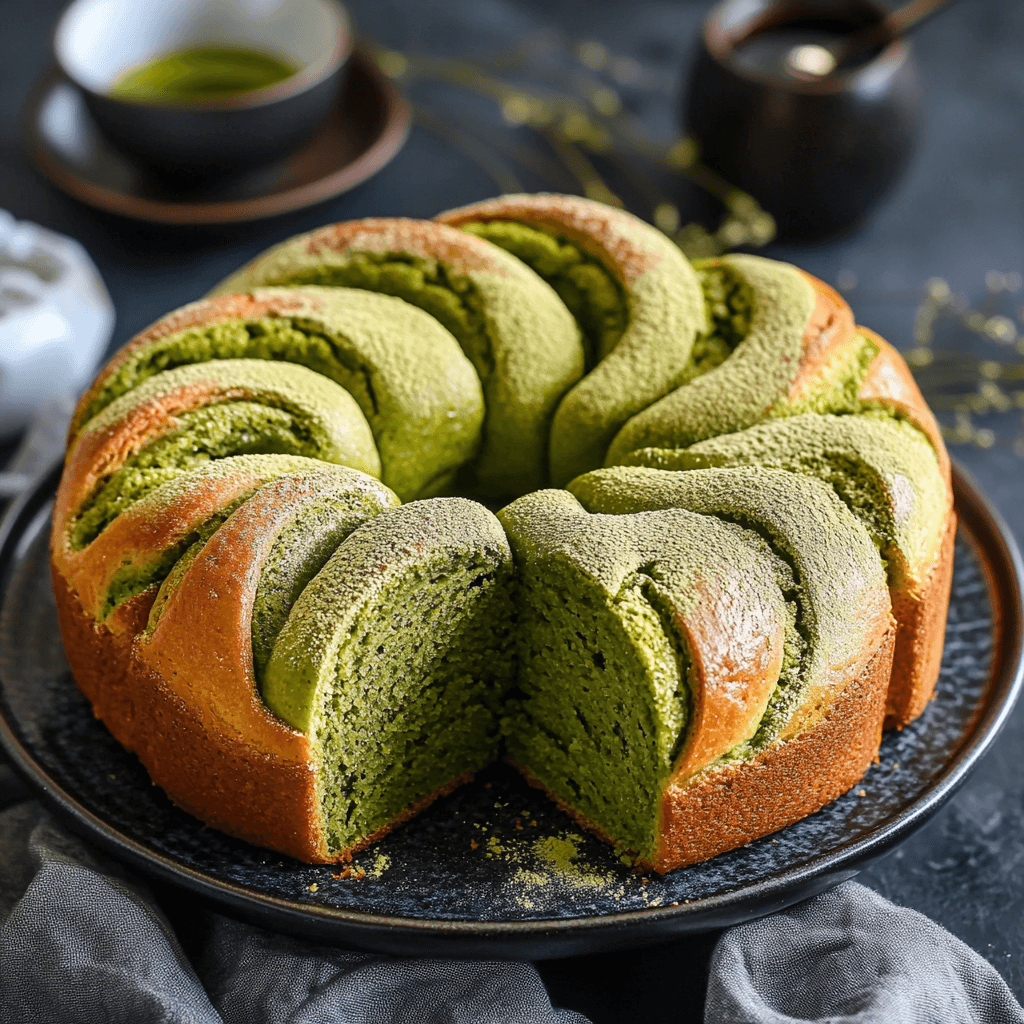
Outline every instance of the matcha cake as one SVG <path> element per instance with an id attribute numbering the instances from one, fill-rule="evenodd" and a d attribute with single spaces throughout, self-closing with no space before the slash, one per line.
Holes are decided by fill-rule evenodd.
<path id="1" fill-rule="evenodd" d="M 63 640 L 75 678 L 98 715 L 178 805 L 220 830 L 311 863 L 343 860 L 501 756 L 579 821 L 644 866 L 662 873 L 750 842 L 812 812 L 854 784 L 877 753 L 882 725 L 903 727 L 923 711 L 935 684 L 950 586 L 955 522 L 948 460 L 936 422 L 897 351 L 855 321 L 837 293 L 794 267 L 747 255 L 689 263 L 665 236 L 627 214 L 578 197 L 511 196 L 442 214 L 440 223 L 384 218 L 327 226 L 259 255 L 206 298 L 167 315 L 114 355 L 77 407 L 53 517 L 50 560 Z"/>

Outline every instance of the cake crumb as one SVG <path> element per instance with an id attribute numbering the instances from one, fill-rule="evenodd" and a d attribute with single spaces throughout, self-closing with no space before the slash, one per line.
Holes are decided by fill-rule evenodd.
<path id="1" fill-rule="evenodd" d="M 892 770 L 897 770 L 899 767 L 899 762 L 897 761 L 892 764 L 891 769 Z"/>
<path id="2" fill-rule="evenodd" d="M 365 870 L 360 866 L 346 866 L 340 874 L 331 875 L 333 879 L 340 880 L 344 880 L 353 879 L 358 880 L 364 878 L 366 874 Z"/>
<path id="3" fill-rule="evenodd" d="M 373 863 L 366 874 L 373 879 L 379 879 L 390 866 L 391 862 L 390 856 L 384 853 L 378 853 L 375 857 Z"/>
<path id="4" fill-rule="evenodd" d="M 318 884 L 314 882 L 308 888 L 308 892 L 318 892 Z"/>
<path id="5" fill-rule="evenodd" d="M 864 797 L 868 794 L 866 794 L 866 790 L 862 789 L 858 789 L 860 790 L 857 790 L 857 796 L 860 797 Z"/>

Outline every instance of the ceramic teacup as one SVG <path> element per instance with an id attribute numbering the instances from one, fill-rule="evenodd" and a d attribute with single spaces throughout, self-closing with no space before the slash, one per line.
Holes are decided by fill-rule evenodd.
<path id="1" fill-rule="evenodd" d="M 843 36 L 877 22 L 886 10 L 872 0 L 724 0 L 708 15 L 683 102 L 683 127 L 698 141 L 703 160 L 731 183 L 750 193 L 775 217 L 782 235 L 807 237 L 833 234 L 855 225 L 885 196 L 904 170 L 914 147 L 920 113 L 920 89 L 908 43 L 893 40 L 860 62 L 816 80 L 803 80 L 744 61 L 744 47 L 763 34 L 809 29 Z"/>
<path id="2" fill-rule="evenodd" d="M 156 170 L 173 174 L 200 175 L 239 171 L 264 164 L 295 150 L 310 139 L 335 102 L 353 42 L 346 10 L 335 0 L 73 0 L 59 20 L 53 40 L 57 66 L 80 89 L 97 126 L 120 150 Z M 229 95 L 185 100 L 127 98 L 110 94 L 125 73 L 167 55 L 205 46 L 234 48 L 275 55 L 297 70 L 274 85 Z"/>

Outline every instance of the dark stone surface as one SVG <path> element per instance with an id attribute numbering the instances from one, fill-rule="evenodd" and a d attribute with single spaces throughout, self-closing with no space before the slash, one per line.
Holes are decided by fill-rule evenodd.
<path id="1" fill-rule="evenodd" d="M 1024 142 L 1019 123 L 1024 102 L 1024 8 L 1014 0 L 968 0 L 923 28 L 915 40 L 928 105 L 922 137 L 908 175 L 864 227 L 850 236 L 815 246 L 776 246 L 768 254 L 793 260 L 831 282 L 842 269 L 856 273 L 860 286 L 848 295 L 858 319 L 904 347 L 910 344 L 914 302 L 875 301 L 872 290 L 917 289 L 929 277 L 940 276 L 973 298 L 981 294 L 986 270 L 1024 271 L 1024 190 L 1020 189 Z M 291 234 L 328 221 L 368 215 L 430 216 L 438 210 L 493 194 L 495 185 L 477 165 L 422 129 L 415 129 L 405 150 L 378 177 L 346 196 L 305 213 L 257 225 L 213 232 L 158 230 L 90 211 L 55 191 L 30 167 L 20 145 L 19 115 L 33 83 L 48 67 L 49 32 L 62 0 L 0 0 L 0 207 L 83 240 L 100 266 L 118 310 L 115 346 L 170 308 L 194 298 L 255 252 Z M 860 877 L 890 898 L 932 916 L 987 957 L 1024 999 L 1024 786 L 1018 764 L 1024 736 L 1024 710 L 1021 705 L 997 745 L 950 807 L 890 857 Z M 604 0 L 452 0 L 433 2 L 354 0 L 351 4 L 361 28 L 391 45 L 424 51 L 478 54 L 503 47 L 521 33 L 556 23 L 573 36 L 597 38 L 640 61 L 664 93 L 635 102 L 654 132 L 670 133 L 675 116 L 673 93 L 707 3 Z M 580 1009 L 598 1023 L 647 1017 L 700 1020 L 700 990 L 711 939 L 680 941 L 653 951 L 626 952 L 541 965 L 555 1001 Z M 1020 537 L 1024 534 L 1024 488 L 1019 457 L 999 446 L 988 451 L 955 449 Z"/>

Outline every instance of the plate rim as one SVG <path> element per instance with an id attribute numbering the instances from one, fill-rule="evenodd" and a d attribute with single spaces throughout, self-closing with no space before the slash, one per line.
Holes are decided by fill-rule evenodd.
<path id="1" fill-rule="evenodd" d="M 546 959 L 651 943 L 725 927 L 778 911 L 856 875 L 865 864 L 887 853 L 936 813 L 953 795 L 994 742 L 1013 709 L 1024 683 L 1024 564 L 1011 530 L 969 473 L 953 461 L 953 488 L 959 529 L 978 554 L 993 610 L 993 659 L 985 689 L 986 700 L 973 719 L 970 732 L 939 775 L 916 799 L 882 822 L 831 851 L 736 890 L 674 906 L 650 907 L 602 915 L 515 921 L 417 918 L 298 903 L 210 876 L 149 847 L 104 821 L 62 788 L 23 745 L 0 702 L 0 749 L 51 809 L 74 830 L 140 872 L 209 900 L 224 912 L 304 939 L 404 955 Z M 0 522 L 0 608 L 6 598 L 8 575 L 21 538 L 54 493 L 63 465 L 58 461 L 13 502 Z"/>
<path id="2" fill-rule="evenodd" d="M 315 181 L 280 192 L 272 192 L 252 198 L 201 202 L 180 202 L 145 198 L 106 187 L 81 176 L 55 154 L 38 129 L 38 114 L 44 97 L 63 79 L 57 68 L 51 68 L 35 86 L 25 107 L 23 131 L 26 147 L 35 166 L 52 185 L 73 198 L 101 211 L 148 223 L 172 226 L 191 227 L 249 223 L 303 210 L 336 197 L 363 183 L 385 167 L 404 146 L 412 126 L 411 109 L 402 92 L 380 67 L 366 46 L 356 44 L 349 60 L 367 74 L 381 98 L 386 112 L 379 134 L 355 159 Z"/>

